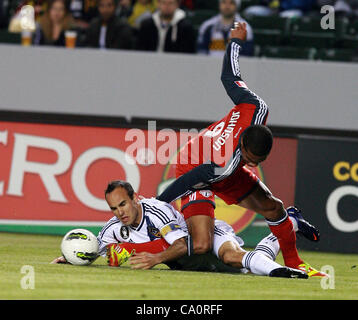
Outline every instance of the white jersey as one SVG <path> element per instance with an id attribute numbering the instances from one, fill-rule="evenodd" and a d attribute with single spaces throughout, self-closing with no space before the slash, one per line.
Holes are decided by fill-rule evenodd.
<path id="1" fill-rule="evenodd" d="M 116 217 L 111 218 L 105 225 L 99 233 L 97 238 L 99 243 L 99 255 L 106 256 L 106 245 L 113 243 L 129 242 L 136 243 L 144 243 L 157 240 L 163 237 L 170 245 L 179 239 L 188 236 L 188 229 L 183 215 L 179 212 L 171 205 L 165 202 L 160 201 L 154 198 L 147 198 L 139 201 L 142 208 L 142 217 L 141 221 L 137 227 L 127 226 L 123 225 L 121 221 Z M 236 241 L 240 246 L 244 245 L 242 239 L 236 236 L 230 225 L 223 221 L 219 220 L 215 220 L 213 253 L 218 257 L 218 251 L 222 244 L 227 241 Z"/>
<path id="2" fill-rule="evenodd" d="M 116 217 L 111 218 L 102 229 L 98 236 L 99 246 L 101 256 L 105 254 L 105 245 L 112 243 L 126 242 L 139 243 L 144 243 L 163 238 L 171 245 L 176 240 L 188 235 L 186 223 L 181 213 L 180 213 L 171 205 L 153 198 L 143 199 L 139 201 L 142 208 L 142 217 L 141 221 L 137 227 L 123 225 L 121 221 Z"/>

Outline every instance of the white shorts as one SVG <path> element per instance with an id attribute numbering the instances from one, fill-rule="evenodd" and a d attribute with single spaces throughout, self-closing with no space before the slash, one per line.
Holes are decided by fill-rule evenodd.
<path id="1" fill-rule="evenodd" d="M 248 269 L 239 269 L 225 264 L 219 259 L 218 254 L 220 247 L 226 242 L 233 242 L 240 246 L 240 247 L 244 245 L 244 241 L 239 237 L 235 235 L 234 231 L 230 225 L 223 221 L 215 219 L 214 234 L 213 247 L 213 251 L 204 254 L 196 255 L 184 256 L 176 261 L 177 265 L 171 265 L 167 263 L 171 269 L 195 271 L 218 272 L 241 273 L 243 272 L 246 273 Z"/>
<path id="2" fill-rule="evenodd" d="M 219 258 L 218 252 L 223 243 L 230 241 L 236 243 L 241 247 L 244 245 L 244 241 L 240 237 L 236 235 L 233 229 L 229 224 L 224 221 L 215 219 L 214 233 L 213 248 L 213 253 Z"/>

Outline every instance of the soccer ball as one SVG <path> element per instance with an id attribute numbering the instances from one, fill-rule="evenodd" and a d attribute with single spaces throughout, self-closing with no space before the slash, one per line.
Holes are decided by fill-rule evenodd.
<path id="1" fill-rule="evenodd" d="M 93 233 L 88 230 L 84 229 L 73 229 L 66 234 L 63 239 L 61 244 L 61 248 L 62 254 L 69 263 L 75 265 L 88 265 L 92 263 L 96 259 L 98 255 L 98 248 L 99 250 L 98 242 L 96 237 Z"/>

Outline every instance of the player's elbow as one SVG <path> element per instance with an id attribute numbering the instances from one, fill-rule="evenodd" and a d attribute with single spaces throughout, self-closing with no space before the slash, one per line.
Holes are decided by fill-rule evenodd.
<path id="1" fill-rule="evenodd" d="M 185 238 L 181 238 L 177 240 L 174 243 L 177 249 L 178 254 L 181 256 L 186 255 L 188 252 L 187 242 L 186 242 Z"/>

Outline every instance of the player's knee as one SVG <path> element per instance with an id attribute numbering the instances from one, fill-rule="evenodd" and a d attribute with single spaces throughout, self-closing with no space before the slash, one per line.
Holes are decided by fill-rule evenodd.
<path id="1" fill-rule="evenodd" d="M 212 242 L 208 240 L 201 240 L 199 241 L 194 241 L 193 244 L 194 253 L 197 254 L 204 254 L 212 250 Z"/>
<path id="2" fill-rule="evenodd" d="M 270 195 L 265 202 L 264 205 L 262 209 L 262 213 L 266 219 L 268 219 L 274 221 L 281 219 L 283 214 L 284 210 L 283 202 L 281 200 Z"/>

